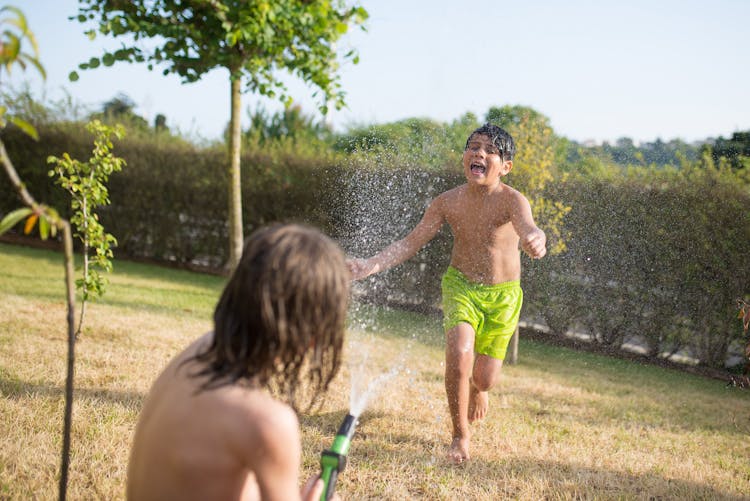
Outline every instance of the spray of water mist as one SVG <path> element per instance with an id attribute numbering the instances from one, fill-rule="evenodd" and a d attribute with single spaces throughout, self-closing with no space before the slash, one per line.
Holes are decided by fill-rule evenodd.
<path id="1" fill-rule="evenodd" d="M 352 378 L 349 409 L 350 414 L 356 417 L 360 416 L 372 398 L 393 378 L 399 374 L 400 370 L 399 366 L 395 366 L 388 371 L 377 376 L 367 381 L 365 377 L 364 371 L 356 370 L 352 370 Z"/>
<path id="2" fill-rule="evenodd" d="M 350 179 L 345 202 L 349 237 L 340 243 L 350 256 L 369 256 L 394 240 L 403 237 L 414 225 L 434 193 L 435 186 L 429 182 L 429 173 L 421 166 L 410 170 L 408 158 L 399 154 L 401 171 L 392 170 L 388 175 L 385 170 L 354 169 L 354 174 Z M 328 500 L 333 495 L 338 474 L 344 470 L 349 447 L 358 419 L 373 397 L 397 375 L 403 365 L 404 356 L 388 370 L 374 377 L 368 377 L 368 349 L 355 349 L 350 341 L 349 345 L 351 377 L 350 410 L 343 420 L 331 446 L 321 454 L 321 477 L 325 486 L 321 500 Z M 349 332 L 364 332 L 375 325 L 372 318 L 362 314 L 355 303 L 350 313 L 350 323 Z M 354 295 L 378 296 L 388 289 L 383 286 L 383 276 L 379 280 L 371 280 L 354 285 Z M 354 361 L 354 355 L 360 355 L 363 359 Z"/>
<path id="3" fill-rule="evenodd" d="M 371 156 L 355 169 L 347 182 L 345 198 L 347 238 L 341 243 L 348 255 L 359 257 L 371 256 L 394 241 L 404 237 L 418 221 L 430 199 L 434 196 L 434 188 L 428 180 L 430 174 L 423 168 L 412 168 L 418 163 L 399 152 L 385 152 L 382 157 L 378 155 Z M 359 415 L 377 391 L 377 387 L 384 384 L 398 373 L 398 367 L 393 367 L 381 376 L 368 379 L 365 374 L 369 366 L 366 359 L 351 362 L 352 383 L 351 406 Z M 355 297 L 374 299 L 380 301 L 392 299 L 393 289 L 388 272 L 353 283 L 353 293 Z M 350 312 L 350 333 L 378 330 L 370 310 L 360 309 L 356 301 Z M 394 157 L 398 157 L 401 169 L 372 168 L 372 165 L 381 165 L 381 160 L 392 162 Z M 350 356 L 366 356 L 361 346 L 349 350 Z"/>

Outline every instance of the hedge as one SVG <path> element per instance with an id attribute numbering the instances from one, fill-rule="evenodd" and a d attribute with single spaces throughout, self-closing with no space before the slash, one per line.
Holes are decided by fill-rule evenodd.
<path id="1" fill-rule="evenodd" d="M 563 334 L 572 329 L 587 332 L 594 342 L 617 349 L 633 339 L 646 348 L 648 356 L 658 357 L 681 351 L 710 366 L 721 367 L 743 336 L 736 317 L 736 300 L 750 293 L 750 196 L 748 186 L 720 167 L 695 165 L 675 170 L 648 168 L 606 176 L 571 176 L 549 185 L 544 197 L 562 201 L 573 209 L 563 220 L 567 251 L 534 262 L 523 257 L 524 318 L 546 324 L 552 332 Z M 274 221 L 296 221 L 315 225 L 339 241 L 350 255 L 367 256 L 406 234 L 417 223 L 429 201 L 444 190 L 463 182 L 459 168 L 427 169 L 400 166 L 352 154 L 337 156 L 313 155 L 292 151 L 271 153 L 255 149 L 242 155 L 243 210 L 246 235 L 259 226 Z M 110 180 L 111 205 L 100 215 L 105 228 L 119 240 L 116 257 L 220 268 L 227 259 L 227 208 L 226 153 L 221 147 L 198 148 L 182 141 L 127 139 L 115 146 L 115 154 L 124 158 L 128 165 Z M 89 157 L 91 141 L 79 126 L 41 128 L 37 143 L 9 128 L 1 135 L 20 175 L 36 198 L 61 209 L 67 206 L 66 196 L 47 176 L 46 156 L 66 152 L 83 161 Z M 445 229 L 414 258 L 396 268 L 357 284 L 358 289 L 374 296 L 427 309 L 438 307 L 440 278 L 450 258 L 451 234 Z M 19 205 L 7 179 L 0 178 L 0 213 L 6 213 Z"/>

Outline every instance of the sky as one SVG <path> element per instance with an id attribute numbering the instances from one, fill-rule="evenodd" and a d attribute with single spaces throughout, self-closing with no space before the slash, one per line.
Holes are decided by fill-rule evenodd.
<path id="1" fill-rule="evenodd" d="M 528 105 L 549 118 L 555 133 L 576 141 L 611 141 L 627 136 L 637 142 L 678 139 L 689 142 L 724 136 L 750 128 L 750 0 L 532 0 L 511 2 L 503 0 L 361 0 L 370 14 L 365 31 L 354 29 L 339 42 L 340 50 L 358 49 L 360 64 L 345 63 L 339 71 L 348 107 L 331 113 L 328 119 L 338 132 L 353 127 L 419 117 L 448 123 L 471 111 L 482 119 L 491 106 Z M 122 92 L 136 104 L 135 112 L 152 122 L 157 113 L 166 115 L 168 125 L 195 138 L 219 139 L 230 118 L 228 72 L 217 68 L 195 84 L 182 84 L 177 76 L 162 76 L 161 68 L 149 73 L 145 65 L 123 63 L 80 72 L 78 82 L 68 82 L 68 75 L 80 63 L 103 53 L 102 48 L 118 48 L 120 41 L 99 37 L 92 42 L 84 33 L 85 26 L 67 17 L 77 15 L 77 0 L 19 0 L 7 2 L 22 9 L 36 38 L 47 77 L 44 83 L 31 72 L 13 74 L 13 83 L 28 80 L 34 92 L 53 101 L 69 94 L 77 102 L 95 109 Z M 292 96 L 307 114 L 319 113 L 311 89 L 293 76 L 286 80 Z M 282 105 L 252 94 L 243 94 L 243 118 L 260 105 L 273 112 Z"/>

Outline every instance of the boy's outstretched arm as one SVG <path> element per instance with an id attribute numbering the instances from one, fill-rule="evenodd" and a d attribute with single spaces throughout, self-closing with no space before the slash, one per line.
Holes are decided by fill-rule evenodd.
<path id="1" fill-rule="evenodd" d="M 379 272 L 384 271 L 405 261 L 413 256 L 437 234 L 444 221 L 441 198 L 439 197 L 431 203 L 420 221 L 406 237 L 393 243 L 375 255 L 367 259 L 348 259 L 347 261 L 353 280 L 358 280 Z"/>
<path id="2" fill-rule="evenodd" d="M 542 258 L 546 253 L 546 235 L 541 229 L 537 227 L 534 221 L 529 202 L 522 194 L 518 193 L 516 202 L 512 211 L 511 220 L 514 227 L 519 236 L 521 249 L 528 254 L 531 258 L 536 259 Z"/>

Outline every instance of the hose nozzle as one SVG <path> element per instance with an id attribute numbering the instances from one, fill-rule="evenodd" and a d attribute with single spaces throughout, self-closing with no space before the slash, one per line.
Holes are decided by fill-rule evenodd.
<path id="1" fill-rule="evenodd" d="M 321 455 L 321 467 L 322 471 L 321 476 L 325 485 L 321 501 L 326 501 L 330 499 L 333 494 L 338 474 L 345 469 L 347 461 L 347 455 L 357 422 L 357 417 L 350 414 L 347 414 L 343 421 L 333 442 L 330 449 L 323 451 Z"/>

